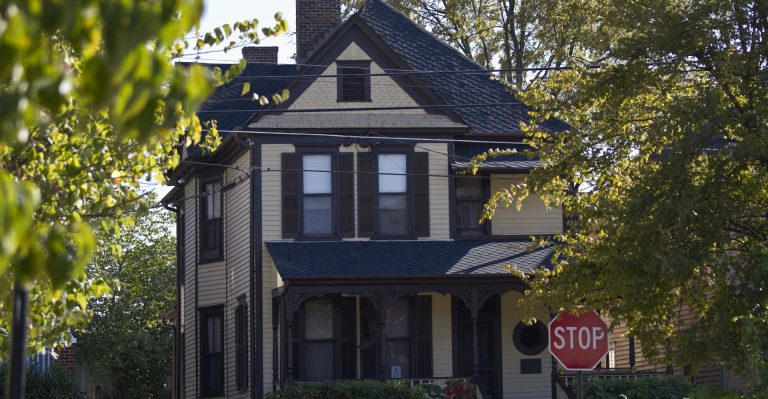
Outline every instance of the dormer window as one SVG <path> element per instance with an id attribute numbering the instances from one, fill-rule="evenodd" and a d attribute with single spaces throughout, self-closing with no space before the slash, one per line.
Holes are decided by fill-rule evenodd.
<path id="1" fill-rule="evenodd" d="M 338 73 L 337 83 L 338 95 L 337 100 L 340 102 L 371 102 L 370 65 L 370 61 L 339 61 L 337 64 L 337 75 Z"/>

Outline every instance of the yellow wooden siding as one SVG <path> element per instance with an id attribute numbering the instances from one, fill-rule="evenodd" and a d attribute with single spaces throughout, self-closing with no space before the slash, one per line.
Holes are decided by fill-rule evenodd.
<path id="1" fill-rule="evenodd" d="M 537 356 L 524 355 L 517 350 L 513 341 L 513 332 L 515 327 L 525 316 L 524 311 L 518 307 L 517 303 L 521 296 L 519 292 L 512 292 L 501 295 L 501 314 L 502 368 L 503 394 L 504 398 L 525 399 L 538 399 L 551 398 L 551 357 L 547 347 Z M 538 374 L 520 374 L 520 359 L 541 359 L 542 373 Z M 549 319 L 544 312 L 539 316 L 544 324 L 549 323 Z"/>
<path id="2" fill-rule="evenodd" d="M 245 398 L 250 397 L 249 390 L 239 392 L 236 385 L 236 356 L 235 323 L 234 313 L 240 296 L 244 295 L 250 313 L 249 293 L 250 285 L 250 188 L 250 180 L 246 180 L 225 193 L 224 198 L 226 257 L 226 291 L 227 295 L 225 312 L 226 352 L 225 376 L 227 398 Z M 246 152 L 233 164 L 242 170 L 228 169 L 225 175 L 225 181 L 229 182 L 241 175 L 250 167 L 250 152 Z M 246 353 L 249 370 L 249 380 L 251 363 L 250 353 Z M 249 352 L 254 349 L 250 347 L 250 341 L 247 336 Z M 251 322 L 249 313 L 247 322 Z"/>
<path id="3" fill-rule="evenodd" d="M 184 260 L 185 269 L 184 286 L 182 292 L 184 307 L 182 314 L 183 322 L 182 326 L 184 335 L 184 356 L 183 361 L 184 379 L 182 384 L 186 397 L 193 398 L 197 396 L 198 389 L 197 380 L 197 347 L 196 343 L 197 335 L 197 312 L 195 300 L 195 279 L 197 255 L 197 239 L 196 234 L 198 221 L 197 202 L 194 196 L 197 192 L 197 179 L 191 177 L 184 187 L 184 206 L 185 220 L 184 233 L 185 237 Z"/>
<path id="4" fill-rule="evenodd" d="M 447 377 L 453 375 L 452 319 L 451 296 L 437 293 L 432 293 L 432 326 L 433 358 L 433 375 L 436 377 Z"/>
<path id="5" fill-rule="evenodd" d="M 226 265 L 224 261 L 220 261 L 209 263 L 203 263 L 198 266 L 198 308 L 224 304 L 226 296 Z"/>
<path id="6" fill-rule="evenodd" d="M 520 212 L 514 205 L 507 207 L 500 203 L 492 220 L 492 234 L 497 235 L 530 235 L 558 233 L 562 231 L 562 211 L 560 207 L 547 208 L 538 195 L 532 195 L 523 202 Z M 491 194 L 509 186 L 513 182 L 507 179 L 516 175 L 493 174 L 491 181 Z"/>
<path id="7" fill-rule="evenodd" d="M 262 327 L 263 339 L 263 385 L 265 393 L 272 391 L 272 350 L 273 342 L 272 319 L 272 289 L 278 286 L 279 278 L 271 258 L 265 246 L 262 246 L 262 279 L 263 323 Z M 262 179 L 261 197 L 262 201 L 262 241 L 278 240 L 282 239 L 281 212 L 281 171 L 272 172 L 265 171 L 261 173 Z M 261 162 L 262 167 L 280 170 L 281 166 L 281 154 L 285 152 L 295 152 L 293 144 L 264 144 L 261 148 L 262 157 Z"/>
<path id="8" fill-rule="evenodd" d="M 448 176 L 448 146 L 444 143 L 418 143 L 414 151 L 421 152 L 429 151 L 429 157 L 428 164 L 430 177 L 429 178 L 429 191 L 430 235 L 430 239 L 446 239 L 450 238 L 449 186 L 449 178 L 437 176 Z"/>

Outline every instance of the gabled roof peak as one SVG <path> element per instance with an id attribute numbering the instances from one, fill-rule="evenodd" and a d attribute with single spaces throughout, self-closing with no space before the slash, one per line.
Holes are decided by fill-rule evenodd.
<path id="1" fill-rule="evenodd" d="M 361 13 L 365 12 L 367 5 L 372 3 L 376 6 L 380 6 L 385 7 L 392 12 L 397 14 L 402 18 L 427 35 L 431 36 L 444 47 L 460 56 L 480 70 L 485 70 L 485 68 L 469 57 L 459 51 L 443 40 L 437 37 L 422 26 L 416 23 L 407 15 L 384 0 L 367 0 L 366 2 L 355 14 Z"/>

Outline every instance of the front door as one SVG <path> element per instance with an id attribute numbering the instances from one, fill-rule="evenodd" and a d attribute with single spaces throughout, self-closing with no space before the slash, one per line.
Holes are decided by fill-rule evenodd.
<path id="1" fill-rule="evenodd" d="M 501 352 L 494 348 L 501 348 L 499 330 L 500 332 L 499 296 L 493 296 L 487 300 L 480 310 L 477 327 L 479 383 L 486 398 L 492 399 L 501 398 Z M 474 370 L 474 353 L 473 348 L 474 342 L 473 327 L 469 311 L 461 300 L 454 298 L 453 304 L 454 314 L 454 328 L 456 341 L 454 357 L 457 361 L 454 365 L 454 375 L 467 378 L 472 377 Z"/>

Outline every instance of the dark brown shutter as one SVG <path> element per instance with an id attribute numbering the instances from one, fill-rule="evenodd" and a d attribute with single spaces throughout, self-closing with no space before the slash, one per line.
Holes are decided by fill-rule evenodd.
<path id="1" fill-rule="evenodd" d="M 370 237 L 374 235 L 375 202 L 377 175 L 374 168 L 374 158 L 372 153 L 358 153 L 358 169 L 357 173 L 358 189 L 358 235 L 361 237 Z"/>
<path id="2" fill-rule="evenodd" d="M 364 379 L 375 379 L 379 377 L 379 365 L 378 351 L 380 348 L 380 326 L 376 310 L 371 302 L 366 298 L 360 298 L 360 349 L 361 377 Z"/>
<path id="3" fill-rule="evenodd" d="M 415 236 L 420 237 L 426 237 L 430 236 L 429 213 L 429 180 L 428 153 L 424 152 L 414 152 L 412 156 L 412 174 L 411 183 L 413 207 L 413 228 Z"/>
<path id="4" fill-rule="evenodd" d="M 354 219 L 354 153 L 338 153 L 336 181 L 338 185 L 338 196 L 337 207 L 338 229 L 340 237 L 354 237 L 355 232 Z"/>
<path id="5" fill-rule="evenodd" d="M 356 297 L 343 297 L 339 299 L 339 325 L 337 337 L 339 344 L 338 368 L 339 372 L 336 378 L 347 379 L 351 379 L 356 378 L 357 362 L 356 327 Z"/>
<path id="6" fill-rule="evenodd" d="M 283 238 L 294 238 L 298 237 L 298 229 L 299 225 L 298 214 L 298 199 L 299 181 L 298 158 L 297 153 L 282 153 L 281 165 L 282 185 L 282 232 Z"/>
<path id="7" fill-rule="evenodd" d="M 433 372 L 432 365 L 432 309 L 431 296 L 419 295 L 415 297 L 414 311 L 415 315 L 416 355 L 416 377 L 432 377 Z"/>

